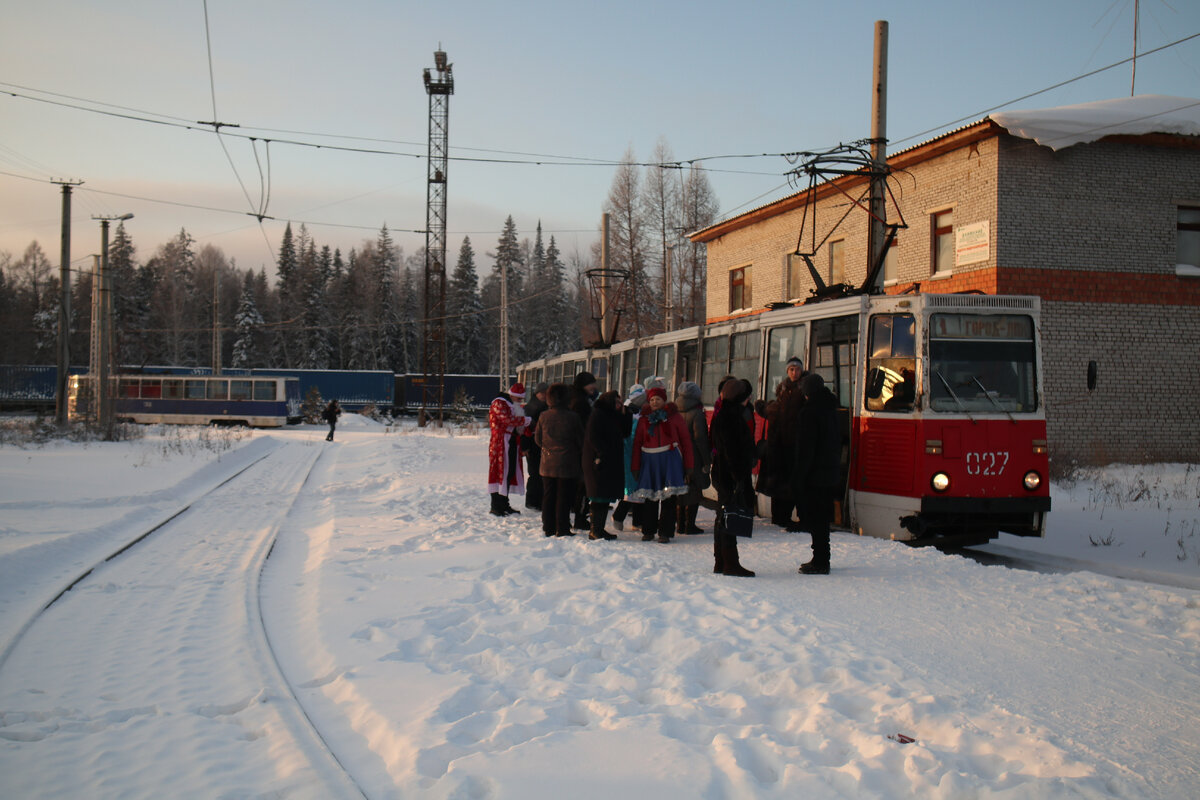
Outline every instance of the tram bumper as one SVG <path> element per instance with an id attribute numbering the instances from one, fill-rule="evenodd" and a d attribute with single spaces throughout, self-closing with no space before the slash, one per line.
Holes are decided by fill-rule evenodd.
<path id="1" fill-rule="evenodd" d="M 984 543 L 994 538 L 1001 532 L 1019 536 L 1044 536 L 1046 515 L 1050 510 L 1050 497 L 993 498 L 927 496 L 922 498 L 919 513 L 900 518 L 901 526 L 913 534 L 912 544 L 925 543 Z"/>

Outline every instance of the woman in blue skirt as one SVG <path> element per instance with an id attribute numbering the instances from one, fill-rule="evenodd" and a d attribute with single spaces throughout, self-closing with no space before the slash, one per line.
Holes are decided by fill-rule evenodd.
<path id="1" fill-rule="evenodd" d="M 631 458 L 631 467 L 637 479 L 637 488 L 630 498 L 643 500 L 642 531 L 644 542 L 655 538 L 662 543 L 668 543 L 675 533 L 677 496 L 688 493 L 687 473 L 694 467 L 691 437 L 683 418 L 674 404 L 667 402 L 665 389 L 656 387 L 647 392 L 647 406 L 638 422 Z"/>

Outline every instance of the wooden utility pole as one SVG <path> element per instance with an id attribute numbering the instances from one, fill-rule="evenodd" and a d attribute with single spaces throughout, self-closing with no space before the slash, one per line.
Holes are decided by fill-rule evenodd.
<path id="1" fill-rule="evenodd" d="M 885 193 L 887 169 L 886 136 L 888 21 L 876 21 L 875 26 L 872 104 L 870 214 L 868 233 L 868 271 L 883 258 L 883 251 L 886 241 L 886 214 Z M 867 287 L 869 291 L 881 290 L 883 272 L 881 268 L 876 287 Z"/>
<path id="2" fill-rule="evenodd" d="M 112 428 L 112 394 L 110 382 L 110 370 L 112 363 L 112 289 L 109 267 L 109 225 L 112 220 L 123 221 L 133 218 L 132 212 L 118 216 L 92 216 L 101 222 L 102 245 L 98 273 L 94 280 L 93 294 L 99 298 L 94 303 L 93 335 L 99 340 L 94 342 L 95 357 L 91 366 L 95 383 L 94 395 L 92 399 L 96 406 L 96 417 L 98 425 L 107 440 L 111 440 Z"/>
<path id="3" fill-rule="evenodd" d="M 67 423 L 67 398 L 68 372 L 70 357 L 69 345 L 70 331 L 70 258 L 71 236 L 71 192 L 73 187 L 82 184 L 82 180 L 54 180 L 52 182 L 62 187 L 62 221 L 60 263 L 60 302 L 58 326 L 57 358 L 56 407 L 56 423 L 61 427 Z"/>

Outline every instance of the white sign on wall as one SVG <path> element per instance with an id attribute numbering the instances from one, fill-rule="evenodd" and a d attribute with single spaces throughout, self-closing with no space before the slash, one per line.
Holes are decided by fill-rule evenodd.
<path id="1" fill-rule="evenodd" d="M 962 226 L 955 229 L 956 243 L 956 265 L 960 266 L 990 260 L 990 224 L 987 220 L 969 225 Z"/>

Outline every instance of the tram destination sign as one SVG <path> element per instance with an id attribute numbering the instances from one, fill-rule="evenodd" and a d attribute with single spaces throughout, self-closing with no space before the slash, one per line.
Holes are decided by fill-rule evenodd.
<path id="1" fill-rule="evenodd" d="M 1025 341 L 1032 339 L 1032 319 L 1024 315 L 935 314 L 932 321 L 933 337 L 941 339 L 984 339 Z"/>

